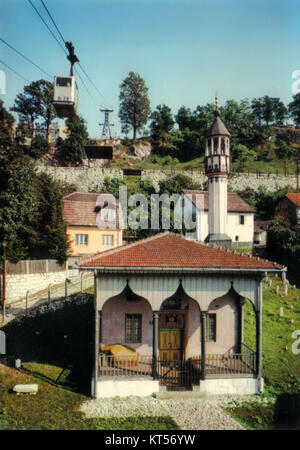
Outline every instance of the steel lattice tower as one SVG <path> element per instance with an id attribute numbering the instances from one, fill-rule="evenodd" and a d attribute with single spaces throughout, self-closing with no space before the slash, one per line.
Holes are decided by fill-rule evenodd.
<path id="1" fill-rule="evenodd" d="M 108 136 L 110 140 L 112 138 L 111 134 L 111 130 L 110 127 L 114 126 L 114 124 L 110 124 L 109 119 L 109 113 L 113 112 L 113 110 L 107 109 L 100 109 L 101 112 L 104 112 L 104 123 L 100 123 L 99 125 L 104 127 L 102 129 L 102 133 L 101 137 L 104 139 L 108 138 L 106 137 Z"/>

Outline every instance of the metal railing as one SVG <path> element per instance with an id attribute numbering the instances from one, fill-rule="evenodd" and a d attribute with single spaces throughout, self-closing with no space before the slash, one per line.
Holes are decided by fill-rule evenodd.
<path id="1" fill-rule="evenodd" d="M 252 372 L 255 373 L 256 371 L 256 353 L 251 347 L 244 343 L 241 344 L 241 349 L 242 359 L 243 361 Z"/>
<path id="2" fill-rule="evenodd" d="M 119 377 L 140 376 L 153 376 L 153 360 L 152 356 L 130 355 L 108 355 L 104 353 L 100 353 L 99 358 L 99 376 Z"/>
<path id="3" fill-rule="evenodd" d="M 188 388 L 195 384 L 198 384 L 202 376 L 202 360 L 201 356 L 194 356 L 185 360 L 164 360 L 158 359 L 154 360 L 152 356 L 130 355 L 111 355 L 101 352 L 99 355 L 99 377 L 122 377 L 151 376 L 157 378 L 161 384 L 176 389 L 176 387 L 184 387 Z M 255 351 L 245 344 L 242 344 L 242 353 L 236 353 L 230 352 L 223 354 L 207 354 L 205 358 L 205 375 L 227 375 L 238 376 L 242 374 L 249 375 L 255 373 L 256 365 L 256 356 Z"/>

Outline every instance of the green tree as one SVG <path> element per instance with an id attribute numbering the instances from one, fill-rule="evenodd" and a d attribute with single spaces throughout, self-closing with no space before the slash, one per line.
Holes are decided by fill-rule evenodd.
<path id="1" fill-rule="evenodd" d="M 290 116 L 294 122 L 295 125 L 299 127 L 300 125 L 300 93 L 297 94 L 293 96 L 293 100 L 288 104 L 288 109 Z"/>
<path id="2" fill-rule="evenodd" d="M 119 116 L 122 124 L 127 124 L 133 128 L 133 139 L 135 142 L 137 132 L 142 129 L 147 122 L 151 112 L 150 103 L 148 96 L 148 89 L 144 80 L 138 73 L 130 72 L 126 78 L 125 78 L 120 86 L 120 95 L 119 97 L 120 101 Z"/>
<path id="3" fill-rule="evenodd" d="M 0 98 L 0 145 L 11 142 L 13 138 L 14 130 L 14 126 L 15 120 L 12 114 L 9 113 L 4 106 L 4 102 Z"/>
<path id="4" fill-rule="evenodd" d="M 168 106 L 164 105 L 158 105 L 155 111 L 151 113 L 150 117 L 152 121 L 150 125 L 151 136 L 154 142 L 161 143 L 167 143 L 169 135 L 172 130 L 174 125 L 174 121 L 172 117 L 171 110 Z"/>
<path id="5" fill-rule="evenodd" d="M 29 237 L 29 252 L 32 257 L 39 257 L 43 254 L 43 258 L 56 259 L 61 263 L 65 261 L 68 255 L 69 245 L 69 240 L 66 231 L 66 224 L 62 219 L 62 199 L 68 192 L 61 183 L 53 179 L 45 173 L 42 173 L 37 175 L 34 181 L 38 206 L 38 210 L 34 217 L 32 224 L 32 232 Z"/>
<path id="6" fill-rule="evenodd" d="M 253 161 L 257 158 L 257 154 L 255 151 L 248 149 L 245 145 L 239 144 L 237 145 L 232 147 L 232 160 L 237 162 L 238 160 L 239 164 L 238 168 L 241 170 L 244 168 L 246 163 L 252 161 Z"/>
<path id="7" fill-rule="evenodd" d="M 285 165 L 285 173 L 287 170 L 287 161 L 297 156 L 297 150 L 289 144 L 289 139 L 288 135 L 286 135 L 276 140 L 276 148 L 275 150 L 276 154 L 279 159 L 284 159 Z"/>
<path id="8" fill-rule="evenodd" d="M 77 164 L 81 164 L 83 159 L 86 158 L 85 150 L 85 146 L 87 142 L 88 138 L 88 133 L 85 122 L 83 118 L 79 116 L 74 116 L 66 120 L 67 130 L 68 128 L 69 137 L 65 140 L 60 143 L 60 158 L 62 162 L 67 163 Z"/>
<path id="9" fill-rule="evenodd" d="M 69 245 L 66 233 L 66 227 L 62 219 L 62 197 L 75 188 L 64 187 L 61 183 L 51 179 L 47 174 L 37 174 L 32 159 L 13 143 L 8 151 L 2 147 L 0 151 L 0 159 L 5 163 L 0 165 L 0 246 L 5 240 L 7 247 L 7 256 L 9 260 L 16 261 L 31 258 L 54 258 L 61 262 L 67 258 Z"/>
<path id="10" fill-rule="evenodd" d="M 36 200 L 36 191 L 34 187 L 35 172 L 33 161 L 12 143 L 8 151 L 2 147 L 0 150 L 0 158 L 3 164 L 0 164 L 0 241 L 2 246 L 4 239 L 7 245 L 7 258 L 16 261 L 20 259 L 26 259 L 29 255 L 28 240 L 27 242 L 28 232 L 34 217 L 38 210 L 38 204 Z"/>
<path id="11" fill-rule="evenodd" d="M 30 85 L 24 86 L 24 92 L 17 95 L 15 100 L 15 104 L 10 110 L 17 112 L 19 116 L 19 122 L 28 129 L 28 134 L 32 139 L 35 135 L 36 123 L 39 118 L 42 120 L 42 125 L 46 130 L 46 136 L 48 141 L 50 124 L 56 116 L 52 103 L 53 95 L 53 84 L 45 80 L 39 80 L 31 83 Z"/>

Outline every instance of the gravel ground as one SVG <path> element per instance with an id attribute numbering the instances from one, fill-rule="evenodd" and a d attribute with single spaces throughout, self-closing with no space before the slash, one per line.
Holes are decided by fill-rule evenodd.
<path id="1" fill-rule="evenodd" d="M 246 401 L 266 403 L 273 400 L 262 399 L 257 396 L 223 396 L 221 397 L 215 396 L 201 399 L 197 398 L 193 399 L 174 399 L 162 400 L 151 397 L 140 397 L 114 398 L 91 400 L 87 401 L 81 406 L 80 410 L 85 413 L 87 417 L 125 417 L 142 415 L 143 416 L 171 416 L 182 430 L 243 430 L 244 428 L 221 409 L 222 406 L 236 405 Z"/>

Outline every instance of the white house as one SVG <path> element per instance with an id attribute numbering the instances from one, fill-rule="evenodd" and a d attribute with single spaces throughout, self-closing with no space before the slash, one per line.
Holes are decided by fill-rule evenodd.
<path id="1" fill-rule="evenodd" d="M 227 202 L 226 229 L 228 237 L 232 240 L 232 247 L 247 247 L 253 245 L 254 229 L 254 216 L 255 210 L 236 193 L 227 193 Z M 175 215 L 186 214 L 187 217 L 191 216 L 196 223 L 194 231 L 186 231 L 186 238 L 192 240 L 204 242 L 209 233 L 209 192 L 205 191 L 191 190 L 182 190 L 182 199 L 175 205 Z"/>
<path id="2" fill-rule="evenodd" d="M 205 169 L 208 180 L 208 192 L 200 191 L 183 191 L 183 198 L 176 203 L 175 208 L 175 215 L 181 217 L 183 216 L 188 217 L 188 213 L 193 214 L 191 216 L 196 224 L 192 233 L 187 231 L 186 237 L 193 240 L 203 241 L 225 247 L 238 246 L 252 246 L 254 234 L 254 209 L 235 193 L 227 193 L 228 178 L 230 167 L 230 134 L 221 120 L 216 97 L 216 104 L 215 119 L 205 139 Z"/>

